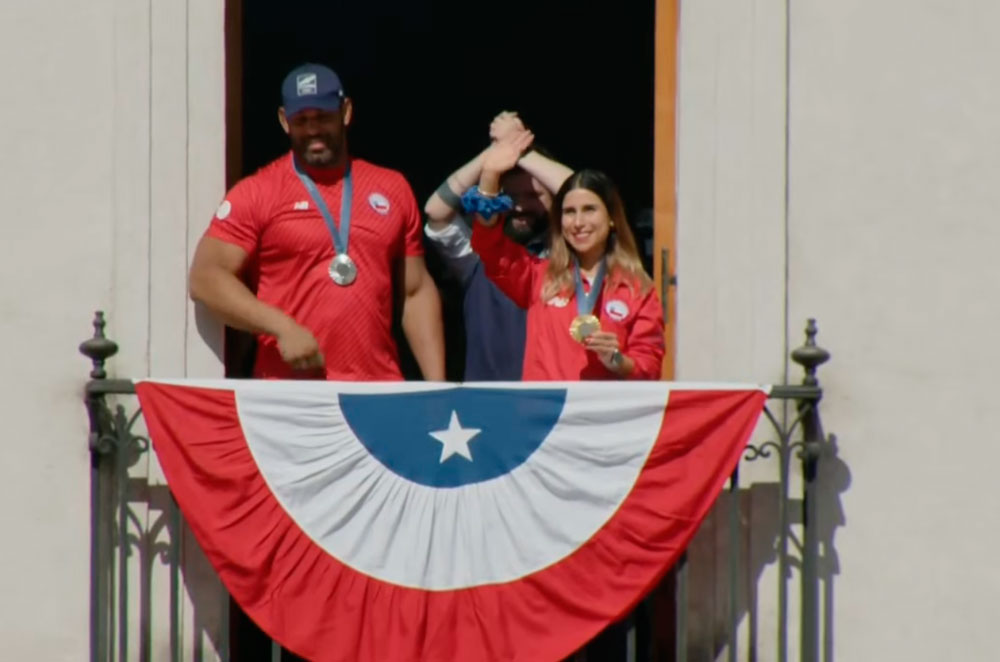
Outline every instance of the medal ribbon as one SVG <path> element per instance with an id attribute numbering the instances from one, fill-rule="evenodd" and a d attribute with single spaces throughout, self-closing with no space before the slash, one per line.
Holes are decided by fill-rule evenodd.
<path id="1" fill-rule="evenodd" d="M 341 219 L 339 229 L 314 181 L 300 167 L 297 160 L 293 157 L 293 168 L 305 187 L 325 222 L 331 235 L 336 253 L 347 256 L 350 227 L 353 190 L 350 163 L 346 166 L 341 194 Z"/>
<path id="2" fill-rule="evenodd" d="M 583 282 L 578 261 L 574 256 L 574 276 L 577 308 L 579 316 L 591 314 L 601 291 L 606 271 L 606 260 L 602 258 L 598 270 L 590 289 L 589 293 L 584 292 Z"/>

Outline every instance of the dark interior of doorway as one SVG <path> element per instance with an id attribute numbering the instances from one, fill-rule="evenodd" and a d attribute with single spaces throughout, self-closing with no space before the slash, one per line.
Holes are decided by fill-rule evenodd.
<path id="1" fill-rule="evenodd" d="M 238 161 L 230 163 L 230 180 L 249 174 L 286 151 L 289 145 L 276 120 L 281 81 L 288 70 L 305 61 L 324 63 L 338 72 L 356 107 L 350 134 L 351 152 L 368 160 L 403 172 L 421 205 L 447 175 L 487 145 L 489 121 L 501 110 L 517 110 L 549 152 L 572 168 L 594 167 L 605 171 L 619 184 L 633 228 L 650 264 L 652 245 L 654 80 L 654 0 L 586 3 L 578 0 L 507 0 L 487 4 L 458 0 L 288 0 L 278 3 L 261 0 L 243 0 L 228 31 L 240 35 L 241 44 L 227 52 L 239 59 L 239 81 L 229 81 L 238 94 L 242 130 L 228 133 L 237 142 Z M 461 293 L 429 250 L 428 265 L 439 285 L 445 308 L 449 379 L 461 380 L 465 337 L 461 321 Z M 249 650 L 260 650 L 245 624 L 233 623 L 233 660 L 251 660 Z M 407 378 L 419 378 L 419 372 L 400 335 L 401 360 Z M 246 357 L 226 356 L 232 377 L 246 368 Z"/>

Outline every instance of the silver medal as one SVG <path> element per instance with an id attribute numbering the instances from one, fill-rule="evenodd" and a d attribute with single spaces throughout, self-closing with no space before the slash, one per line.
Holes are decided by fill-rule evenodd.
<path id="1" fill-rule="evenodd" d="M 353 260 L 346 254 L 340 253 L 335 256 L 331 262 L 329 268 L 329 273 L 332 280 L 337 284 L 341 286 L 347 286 L 355 281 L 357 274 L 357 268 Z"/>

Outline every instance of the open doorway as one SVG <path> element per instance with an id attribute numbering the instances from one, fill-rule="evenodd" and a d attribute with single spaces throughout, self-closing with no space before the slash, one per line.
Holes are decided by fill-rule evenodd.
<path id="1" fill-rule="evenodd" d="M 487 145 L 489 121 L 501 110 L 517 110 L 549 152 L 572 168 L 592 167 L 604 170 L 618 183 L 651 274 L 653 270 L 652 222 L 653 192 L 655 1 L 590 4 L 564 0 L 509 0 L 495 7 L 456 0 L 382 0 L 378 2 L 291 0 L 283 3 L 245 2 L 230 12 L 231 59 L 230 106 L 240 108 L 229 117 L 238 127 L 230 126 L 230 184 L 284 153 L 289 145 L 276 120 L 280 85 L 287 71 L 306 60 L 326 64 L 338 72 L 355 104 L 355 119 L 350 132 L 351 153 L 400 171 L 409 179 L 420 206 L 447 175 Z M 428 250 L 428 264 L 442 288 L 446 306 L 449 378 L 460 379 L 465 344 L 457 296 Z M 404 373 L 415 376 L 415 365 L 401 342 Z"/>
<path id="2" fill-rule="evenodd" d="M 594 166 L 605 170 L 617 181 L 632 215 L 652 205 L 655 2 L 581 3 L 570 0 L 508 0 L 494 7 L 458 0 L 380 0 L 376 2 L 291 0 L 282 3 L 246 2 L 242 8 L 242 174 L 248 174 L 287 150 L 287 141 L 276 121 L 280 82 L 289 69 L 305 60 L 327 64 L 339 73 L 355 103 L 355 121 L 350 134 L 352 152 L 405 173 L 419 200 L 425 199 L 448 173 L 486 145 L 489 121 L 502 109 L 518 110 L 548 149 L 572 167 Z"/>
<path id="3" fill-rule="evenodd" d="M 289 145 L 276 120 L 281 80 L 290 69 L 306 60 L 326 64 L 338 72 L 355 104 L 355 118 L 349 134 L 351 153 L 402 172 L 408 178 L 420 206 L 448 174 L 487 145 L 489 121 L 501 110 L 516 110 L 552 155 L 572 168 L 592 167 L 606 171 L 619 186 L 650 275 L 660 258 L 653 241 L 656 16 L 657 0 L 587 3 L 576 0 L 506 0 L 492 5 L 455 0 L 287 0 L 281 3 L 227 0 L 227 19 L 229 87 L 228 172 L 230 184 L 286 152 Z M 439 284 L 445 309 L 449 379 L 459 380 L 463 372 L 464 348 L 460 292 L 428 249 L 428 265 Z M 416 366 L 399 337 L 404 374 L 416 376 Z M 232 631 L 235 638 L 248 636 L 238 624 Z M 233 653 L 251 648 L 233 641 Z"/>

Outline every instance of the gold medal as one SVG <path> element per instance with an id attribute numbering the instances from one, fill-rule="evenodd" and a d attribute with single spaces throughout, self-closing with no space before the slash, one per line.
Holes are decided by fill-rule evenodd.
<path id="1" fill-rule="evenodd" d="M 574 259 L 574 271 L 575 291 L 578 314 L 573 320 L 570 326 L 570 334 L 578 343 L 583 343 L 585 339 L 601 330 L 601 325 L 599 319 L 592 312 L 603 286 L 606 269 L 606 260 L 602 258 L 598 267 L 589 292 L 585 292 L 579 265 Z"/>
<path id="2" fill-rule="evenodd" d="M 600 320 L 592 314 L 579 315 L 574 318 L 569 328 L 570 334 L 576 341 L 582 343 L 587 337 L 601 330 Z"/>

